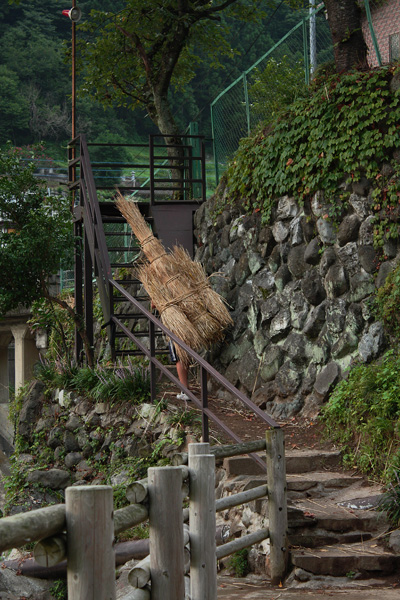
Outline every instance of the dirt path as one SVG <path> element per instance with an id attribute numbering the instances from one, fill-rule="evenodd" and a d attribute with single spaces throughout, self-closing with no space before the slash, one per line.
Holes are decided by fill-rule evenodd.
<path id="1" fill-rule="evenodd" d="M 400 600 L 400 588 L 395 584 L 389 586 L 379 587 L 373 587 L 366 581 L 359 584 L 359 588 L 353 587 L 342 589 L 317 589 L 309 590 L 296 588 L 281 588 L 273 587 L 267 582 L 259 582 L 227 577 L 218 577 L 218 600 L 320 600 L 324 599 L 335 600 L 376 600 L 381 597 L 384 600 Z"/>
<path id="2" fill-rule="evenodd" d="M 209 407 L 230 429 L 244 441 L 260 439 L 264 437 L 267 425 L 251 411 L 243 407 L 238 408 L 238 402 L 222 400 L 210 394 L 208 399 Z M 338 449 L 329 440 L 324 437 L 324 427 L 322 423 L 308 420 L 300 417 L 294 417 L 285 421 L 280 421 L 279 424 L 284 428 L 286 445 L 287 449 L 310 449 L 331 450 Z M 201 412 L 192 402 L 185 402 L 176 398 L 178 390 L 171 382 L 164 382 L 160 390 L 160 395 L 170 402 L 178 406 L 185 411 L 196 411 L 200 416 Z M 232 443 L 231 439 L 221 431 L 210 421 L 210 431 L 211 443 Z M 191 381 L 189 385 L 195 395 L 201 395 L 199 386 Z"/>

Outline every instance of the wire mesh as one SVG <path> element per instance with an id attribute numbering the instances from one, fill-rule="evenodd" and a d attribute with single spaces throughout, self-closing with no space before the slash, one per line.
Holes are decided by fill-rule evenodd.
<path id="1" fill-rule="evenodd" d="M 271 121 L 282 105 L 290 103 L 305 90 L 305 85 L 309 82 L 310 72 L 315 72 L 318 66 L 333 59 L 333 53 L 331 37 L 324 11 L 321 7 L 307 15 L 237 80 L 222 92 L 211 105 L 217 181 L 222 171 L 226 168 L 229 159 L 237 149 L 240 139 L 251 132 L 262 121 Z"/>
<path id="2" fill-rule="evenodd" d="M 362 27 L 365 41 L 368 47 L 368 62 L 371 67 L 376 67 L 381 64 L 385 64 L 396 61 L 400 59 L 400 0 L 371 0 L 364 2 Z M 368 23 L 368 11 L 372 22 Z"/>
<path id="3" fill-rule="evenodd" d="M 211 110 L 214 144 L 215 169 L 217 183 L 221 174 L 226 168 L 229 160 L 237 149 L 241 138 L 249 134 L 261 122 L 271 122 L 280 108 L 290 103 L 306 89 L 305 87 L 320 66 L 334 59 L 332 40 L 324 6 L 320 5 L 315 11 L 311 11 L 261 58 L 244 73 L 242 77 L 226 88 L 212 103 Z M 369 53 L 369 63 L 372 67 L 389 62 L 400 59 L 400 10 L 394 10 L 396 6 L 400 9 L 400 0 L 389 2 L 385 0 L 364 0 L 362 26 Z"/>

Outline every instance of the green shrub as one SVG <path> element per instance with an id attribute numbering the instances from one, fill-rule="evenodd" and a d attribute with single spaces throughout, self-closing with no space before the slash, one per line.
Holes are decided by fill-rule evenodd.
<path id="1" fill-rule="evenodd" d="M 46 384 L 51 389 L 59 388 L 75 391 L 79 394 L 86 395 L 96 401 L 103 401 L 112 403 L 120 401 L 128 401 L 134 404 L 140 404 L 149 400 L 150 396 L 150 380 L 148 367 L 129 360 L 124 363 L 111 367 L 99 364 L 93 369 L 89 367 L 79 368 L 74 361 L 59 357 L 51 360 L 43 359 L 36 365 L 35 376 Z"/>
<path id="2" fill-rule="evenodd" d="M 400 338 L 400 263 L 387 277 L 383 286 L 378 289 L 375 300 L 375 307 L 376 317 L 382 321 L 390 335 L 398 339 Z"/>
<path id="3" fill-rule="evenodd" d="M 400 112 L 400 90 L 392 91 L 390 85 L 393 75 L 400 69 L 398 65 L 365 72 L 358 71 L 316 79 L 311 88 L 310 97 L 295 100 L 280 116 L 273 125 L 262 126 L 254 136 L 242 140 L 228 170 L 228 186 L 233 199 L 244 203 L 250 211 L 260 210 L 264 224 L 269 222 L 273 206 L 278 198 L 288 194 L 302 202 L 319 190 L 323 190 L 327 202 L 330 206 L 328 213 L 335 221 L 342 203 L 347 200 L 350 192 L 346 190 L 339 191 L 339 185 L 344 181 L 348 184 L 359 181 L 363 175 L 374 181 L 373 206 L 376 217 L 374 225 L 374 238 L 376 247 L 382 247 L 385 239 L 398 235 L 399 164 L 393 160 L 393 153 L 398 147 Z M 383 163 L 390 163 L 393 171 L 390 176 L 380 170 Z"/>
<path id="4" fill-rule="evenodd" d="M 287 107 L 297 98 L 308 96 L 308 89 L 305 83 L 304 74 L 303 59 L 295 61 L 284 54 L 280 60 L 269 59 L 263 71 L 256 69 L 249 87 L 249 95 L 251 99 L 253 112 L 264 117 L 268 115 L 268 122 L 272 122 L 278 113 L 282 111 L 282 107 Z"/>
<path id="5" fill-rule="evenodd" d="M 68 596 L 67 588 L 67 584 L 65 580 L 56 580 L 52 586 L 49 590 L 51 594 L 55 600 L 67 600 Z"/>
<path id="6" fill-rule="evenodd" d="M 248 555 L 249 551 L 247 547 L 243 549 L 238 551 L 231 555 L 228 561 L 228 567 L 233 570 L 237 577 L 244 577 L 248 574 L 250 570 L 248 560 Z"/>
<path id="7" fill-rule="evenodd" d="M 394 482 L 389 484 L 383 499 L 379 507 L 381 510 L 385 511 L 387 516 L 393 527 L 398 528 L 400 524 L 400 471 L 394 471 Z"/>
<path id="8" fill-rule="evenodd" d="M 322 418 L 325 422 L 330 439 L 343 445 L 345 460 L 348 465 L 357 466 L 361 471 L 370 474 L 375 480 L 388 481 L 394 479 L 394 473 L 400 468 L 400 353 L 396 350 L 389 350 L 380 360 L 368 365 L 359 365 L 351 370 L 347 380 L 343 380 L 335 389 L 328 403 L 322 411 Z"/>

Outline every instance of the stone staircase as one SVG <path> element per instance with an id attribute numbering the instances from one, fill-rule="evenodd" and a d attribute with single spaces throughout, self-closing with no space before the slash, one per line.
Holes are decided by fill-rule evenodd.
<path id="1" fill-rule="evenodd" d="M 290 547 L 290 561 L 293 568 L 292 577 L 302 581 L 316 577 L 346 577 L 350 580 L 386 577 L 396 572 L 400 565 L 400 555 L 385 548 L 385 534 L 391 530 L 385 516 L 377 507 L 382 497 L 382 492 L 379 486 L 369 484 L 363 477 L 342 470 L 340 464 L 340 451 L 304 450 L 291 450 L 286 452 L 288 515 L 288 535 Z M 224 459 L 222 476 L 216 494 L 222 496 L 230 492 L 246 490 L 267 482 L 257 465 L 247 456 Z M 249 531 L 258 524 L 267 513 L 266 500 L 257 500 L 249 504 L 252 516 L 243 513 L 244 518 L 237 514 L 225 515 L 225 520 L 232 517 L 238 531 L 244 526 Z"/>

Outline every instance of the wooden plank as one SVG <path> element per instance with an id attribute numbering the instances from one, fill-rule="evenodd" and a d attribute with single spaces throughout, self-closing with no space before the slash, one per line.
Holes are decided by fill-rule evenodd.
<path id="1" fill-rule="evenodd" d="M 219 512 L 245 503 L 266 496 L 268 491 L 267 485 L 261 485 L 263 486 L 258 486 L 249 490 L 221 498 L 216 501 L 216 511 Z"/>
<path id="2" fill-rule="evenodd" d="M 269 537 L 269 529 L 262 529 L 242 537 L 234 540 L 218 547 L 216 551 L 216 558 L 221 559 L 237 551 L 242 549 L 253 545 L 260 542 Z"/>
<path id="3" fill-rule="evenodd" d="M 148 468 L 149 515 L 150 529 L 150 538 L 151 590 L 151 600 L 184 600 L 184 551 L 183 518 L 181 492 L 182 484 L 182 472 L 180 467 Z"/>
<path id="4" fill-rule="evenodd" d="M 266 439 L 247 442 L 220 446 L 214 446 L 210 447 L 209 453 L 214 455 L 217 459 L 240 455 L 265 450 L 266 446 Z M 175 466 L 188 464 L 188 454 L 184 452 L 180 453 L 176 453 L 172 458 L 172 464 L 177 465 Z"/>
<path id="5" fill-rule="evenodd" d="M 6 517 L 0 519 L 0 552 L 5 550 L 24 545 L 30 542 L 39 540 L 62 532 L 65 527 L 65 506 L 60 504 L 43 508 L 28 512 Z"/>
<path id="6" fill-rule="evenodd" d="M 68 556 L 67 567 L 67 574 L 68 596 L 69 600 L 115 600 L 115 558 L 113 544 L 114 533 L 113 514 L 113 492 L 111 486 L 79 486 L 66 488 L 66 513 Z"/>
<path id="7" fill-rule="evenodd" d="M 189 444 L 189 453 L 190 498 L 189 509 L 190 537 L 191 561 L 190 570 L 191 600 L 217 600 L 216 548 L 215 533 L 216 529 L 215 506 L 215 459 L 213 455 L 201 453 L 195 454 L 197 450 L 201 452 L 207 451 L 208 444 Z"/>
<path id="8" fill-rule="evenodd" d="M 122 532 L 143 522 L 147 520 L 149 514 L 148 509 L 144 505 L 138 504 L 132 504 L 128 506 L 117 510 L 116 510 L 114 514 L 114 531 L 115 535 Z"/>
<path id="9" fill-rule="evenodd" d="M 266 442 L 263 438 L 262 440 L 258 440 L 236 444 L 227 445 L 223 446 L 215 446 L 211 448 L 210 453 L 215 455 L 216 459 L 221 458 L 236 456 L 244 454 L 265 450 L 266 446 Z"/>
<path id="10" fill-rule="evenodd" d="M 67 548 L 66 539 L 66 535 L 60 535 L 47 538 L 42 540 L 36 544 L 33 553 L 36 563 L 41 566 L 48 567 L 56 565 L 66 558 Z"/>
<path id="11" fill-rule="evenodd" d="M 288 526 L 287 513 L 286 480 L 286 474 L 284 440 L 284 434 L 282 429 L 272 429 L 266 431 L 266 451 L 268 498 L 269 525 L 270 533 L 270 549 L 271 583 L 278 584 L 282 582 L 286 574 L 288 557 L 287 540 L 287 530 Z"/>

